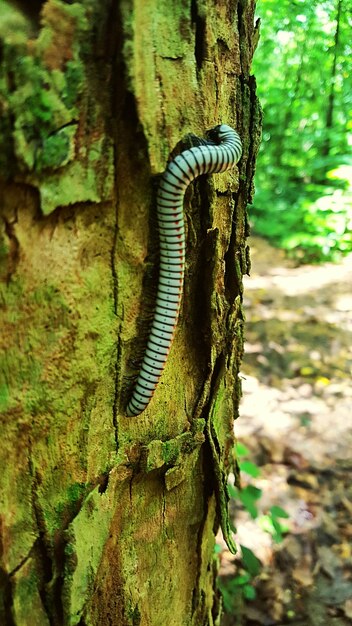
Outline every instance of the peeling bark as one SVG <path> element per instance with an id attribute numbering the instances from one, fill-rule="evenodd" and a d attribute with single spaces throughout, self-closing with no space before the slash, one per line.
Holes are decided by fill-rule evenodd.
<path id="1" fill-rule="evenodd" d="M 256 38 L 253 0 L 183 0 L 179 2 L 144 0 L 66 2 L 58 0 L 28 4 L 1 0 L 2 63 L 0 77 L 1 140 L 0 173 L 1 227 L 0 266 L 1 364 L 0 397 L 2 444 L 0 454 L 0 624 L 26 626 L 29 618 L 38 625 L 199 626 L 218 624 L 220 610 L 214 587 L 213 548 L 218 523 L 231 544 L 226 512 L 227 502 L 226 479 L 233 462 L 233 421 L 237 414 L 241 390 L 238 376 L 243 347 L 242 275 L 248 271 L 246 202 L 252 197 L 254 165 L 260 138 L 260 112 L 250 65 Z M 186 196 L 187 258 L 185 291 L 179 324 L 165 372 L 148 409 L 138 418 L 125 418 L 124 411 L 148 329 L 148 318 L 153 305 L 157 259 L 154 184 L 170 153 L 188 132 L 199 133 L 221 121 L 235 126 L 245 146 L 239 167 L 228 173 L 199 179 Z"/>

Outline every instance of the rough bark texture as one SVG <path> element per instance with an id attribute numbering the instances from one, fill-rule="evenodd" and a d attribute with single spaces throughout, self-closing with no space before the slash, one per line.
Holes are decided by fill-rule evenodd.
<path id="1" fill-rule="evenodd" d="M 219 523 L 231 544 L 226 514 L 226 477 L 232 462 L 233 420 L 237 415 L 240 390 L 238 373 L 242 351 L 242 276 L 248 269 L 245 239 L 247 233 L 246 202 L 251 198 L 253 170 L 260 134 L 260 114 L 249 69 L 254 47 L 253 0 L 102 0 L 26 2 L 0 1 L 1 72 L 0 76 L 1 142 L 1 245 L 0 249 L 1 365 L 0 398 L 1 417 L 0 624 L 12 625 L 206 626 L 218 623 L 218 602 L 214 592 L 213 539 Z M 221 121 L 233 125 L 242 137 L 244 152 L 238 169 L 198 181 L 188 195 L 186 205 L 188 261 L 181 317 L 167 366 L 150 407 L 139 418 L 126 418 L 123 411 L 133 384 L 132 376 L 148 329 L 157 259 L 154 190 L 155 176 L 163 170 L 169 153 L 187 132 L 199 133 Z"/>

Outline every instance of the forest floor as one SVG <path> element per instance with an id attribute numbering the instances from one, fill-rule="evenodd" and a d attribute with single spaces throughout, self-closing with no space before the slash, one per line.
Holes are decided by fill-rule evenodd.
<path id="1" fill-rule="evenodd" d="M 252 275 L 245 280 L 246 343 L 242 374 L 243 396 L 239 419 L 235 424 L 236 438 L 250 450 L 247 458 L 260 468 L 260 476 L 254 477 L 242 472 L 242 486 L 251 485 L 263 492 L 256 503 L 258 515 L 254 520 L 246 509 L 232 501 L 234 523 L 237 528 L 237 543 L 249 548 L 261 561 L 261 572 L 248 582 L 255 591 L 255 598 L 245 601 L 244 596 L 252 595 L 244 585 L 248 574 L 240 555 L 234 559 L 224 546 L 220 556 L 220 586 L 225 592 L 225 626 L 284 626 L 346 626 L 352 623 L 352 394 L 351 377 L 352 355 L 352 255 L 337 264 L 294 267 L 281 252 L 259 238 L 251 241 L 252 259 Z M 289 518 L 275 519 L 286 527 L 282 538 L 275 532 L 269 512 L 274 505 L 288 512 Z"/>

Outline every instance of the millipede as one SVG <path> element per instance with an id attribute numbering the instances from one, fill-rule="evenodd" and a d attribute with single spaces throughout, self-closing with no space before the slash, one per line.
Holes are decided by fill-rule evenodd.
<path id="1" fill-rule="evenodd" d="M 185 261 L 185 231 L 183 211 L 184 194 L 187 187 L 194 179 L 203 174 L 221 173 L 229 169 L 239 161 L 242 153 L 242 145 L 238 133 L 228 125 L 220 124 L 206 132 L 206 139 L 196 138 L 197 145 L 182 152 L 170 161 L 161 177 L 157 193 L 157 211 L 160 252 L 160 262 L 157 295 L 153 319 L 145 353 L 132 395 L 127 405 L 126 416 L 136 416 L 145 410 L 151 399 L 164 369 L 173 339 L 179 314 L 183 288 Z"/>

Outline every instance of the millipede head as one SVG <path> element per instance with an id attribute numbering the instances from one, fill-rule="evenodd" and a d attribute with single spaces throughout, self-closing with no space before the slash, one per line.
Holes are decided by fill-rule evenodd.
<path id="1" fill-rule="evenodd" d="M 206 135 L 207 139 L 215 143 L 216 144 L 220 143 L 221 139 L 220 130 L 222 125 L 218 125 L 206 131 Z"/>
<path id="2" fill-rule="evenodd" d="M 231 127 L 225 124 L 220 124 L 206 131 L 206 135 L 208 139 L 209 139 L 217 144 L 221 143 L 223 141 L 229 137 L 229 134 L 233 136 L 234 131 Z"/>

